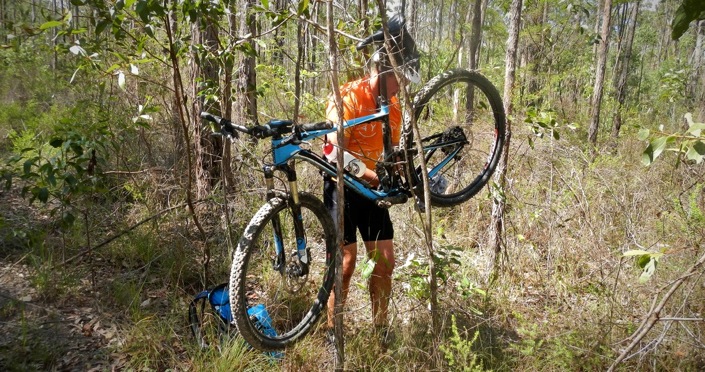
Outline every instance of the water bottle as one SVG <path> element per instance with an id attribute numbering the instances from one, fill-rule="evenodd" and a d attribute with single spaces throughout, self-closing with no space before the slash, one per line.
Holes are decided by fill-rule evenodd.
<path id="1" fill-rule="evenodd" d="M 356 177 L 361 177 L 365 173 L 366 167 L 365 163 L 348 152 L 344 151 L 343 155 L 344 159 L 344 169 Z M 332 163 L 337 163 L 337 147 L 331 143 L 326 143 L 323 148 L 324 154 L 328 161 Z"/>

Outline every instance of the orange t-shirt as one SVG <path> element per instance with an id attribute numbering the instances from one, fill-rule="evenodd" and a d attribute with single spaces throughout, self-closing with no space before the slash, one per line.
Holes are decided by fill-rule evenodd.
<path id="1" fill-rule="evenodd" d="M 375 170 L 377 161 L 381 159 L 384 150 L 383 139 L 383 121 L 374 121 L 347 128 L 344 132 L 345 137 L 342 143 L 348 152 L 364 162 L 369 169 Z M 345 121 L 377 113 L 378 109 L 376 101 L 378 93 L 371 90 L 369 77 L 344 84 L 340 89 L 343 101 Z M 397 98 L 393 96 L 390 100 L 389 122 L 392 133 L 392 145 L 398 145 L 401 131 L 401 113 Z M 326 114 L 327 119 L 337 125 L 338 115 L 334 100 L 330 99 Z"/>

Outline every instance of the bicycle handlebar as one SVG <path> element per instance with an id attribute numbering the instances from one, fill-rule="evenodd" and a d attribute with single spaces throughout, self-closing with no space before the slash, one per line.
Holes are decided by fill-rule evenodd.
<path id="1" fill-rule="evenodd" d="M 273 120 L 264 125 L 258 125 L 250 127 L 235 124 L 228 119 L 202 111 L 200 115 L 201 118 L 215 123 L 221 126 L 221 133 L 226 135 L 233 136 L 235 130 L 261 139 L 289 132 L 291 128 L 291 121 Z M 296 126 L 296 133 L 311 131 L 333 129 L 333 122 L 327 121 L 314 123 L 302 124 Z"/>
<path id="2" fill-rule="evenodd" d="M 267 125 L 257 125 L 249 128 L 241 125 L 234 124 L 229 120 L 216 115 L 211 114 L 207 112 L 201 112 L 200 116 L 204 119 L 215 123 L 221 126 L 221 133 L 232 136 L 235 130 L 251 135 L 257 138 L 264 138 L 272 136 L 277 132 Z"/>

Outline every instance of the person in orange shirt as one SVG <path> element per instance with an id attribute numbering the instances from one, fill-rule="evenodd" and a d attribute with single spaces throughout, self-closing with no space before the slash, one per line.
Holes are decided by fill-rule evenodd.
<path id="1" fill-rule="evenodd" d="M 349 290 L 350 281 L 355 269 L 357 252 L 357 240 L 356 233 L 359 231 L 369 257 L 375 260 L 375 266 L 369 280 L 369 288 L 372 307 L 373 322 L 381 336 L 384 347 L 390 341 L 388 335 L 388 307 L 395 261 L 393 242 L 394 231 L 388 210 L 379 206 L 350 189 L 346 188 L 345 193 L 343 245 L 343 302 L 346 298 Z M 379 112 L 378 98 L 382 92 L 386 92 L 386 98 L 390 106 L 389 122 L 392 132 L 392 144 L 397 145 L 400 137 L 401 127 L 401 112 L 396 95 L 399 90 L 399 84 L 392 69 L 392 65 L 388 58 L 379 57 L 386 54 L 378 50 L 373 56 L 369 75 L 357 80 L 346 83 L 340 89 L 343 100 L 344 119 L 349 120 Z M 335 146 L 339 145 L 348 152 L 365 163 L 367 169 L 361 178 L 376 187 L 379 183 L 376 172 L 376 162 L 382 159 L 383 151 L 383 123 L 379 121 L 357 125 L 345 130 L 344 138 L 339 139 L 335 133 L 328 135 L 326 140 Z M 390 19 L 389 30 L 393 37 L 391 50 L 389 56 L 395 59 L 398 66 L 402 66 L 404 74 L 410 82 L 418 82 L 418 55 L 414 41 L 406 30 L 403 23 L 395 24 Z M 331 177 L 324 177 L 324 202 L 337 224 L 337 184 Z M 334 102 L 331 98 L 326 112 L 328 120 L 338 124 L 338 113 Z M 328 303 L 328 326 L 332 330 L 333 322 L 334 294 L 330 295 Z M 377 41 L 383 38 L 381 31 L 367 39 Z M 382 84 L 386 85 L 382 90 Z"/>

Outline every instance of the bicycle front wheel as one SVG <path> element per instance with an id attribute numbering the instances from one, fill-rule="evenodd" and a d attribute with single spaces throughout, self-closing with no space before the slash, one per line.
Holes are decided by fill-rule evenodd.
<path id="1" fill-rule="evenodd" d="M 300 218 L 295 215 L 291 198 L 276 197 L 268 201 L 251 220 L 238 244 L 232 264 L 230 280 L 230 299 L 233 314 L 239 333 L 253 347 L 262 351 L 282 349 L 308 332 L 318 319 L 326 304 L 333 285 L 334 273 L 335 226 L 330 214 L 320 200 L 308 193 L 299 193 L 301 213 Z M 303 268 L 296 249 L 307 249 L 308 263 L 307 270 Z M 294 225 L 297 220 L 301 222 L 304 234 L 297 239 Z"/>
<path id="2" fill-rule="evenodd" d="M 429 181 L 432 206 L 453 206 L 466 201 L 479 192 L 488 182 L 498 163 L 501 154 L 505 133 L 505 115 L 502 101 L 497 90 L 490 81 L 478 72 L 460 69 L 454 69 L 441 74 L 432 79 L 419 91 L 414 100 L 413 112 L 420 133 Z M 410 173 L 409 177 L 414 191 L 419 197 L 423 197 L 421 155 L 417 154 L 408 158 Z M 411 118 L 407 115 L 404 125 L 404 146 L 415 154 L 416 146 L 412 129 Z"/>

